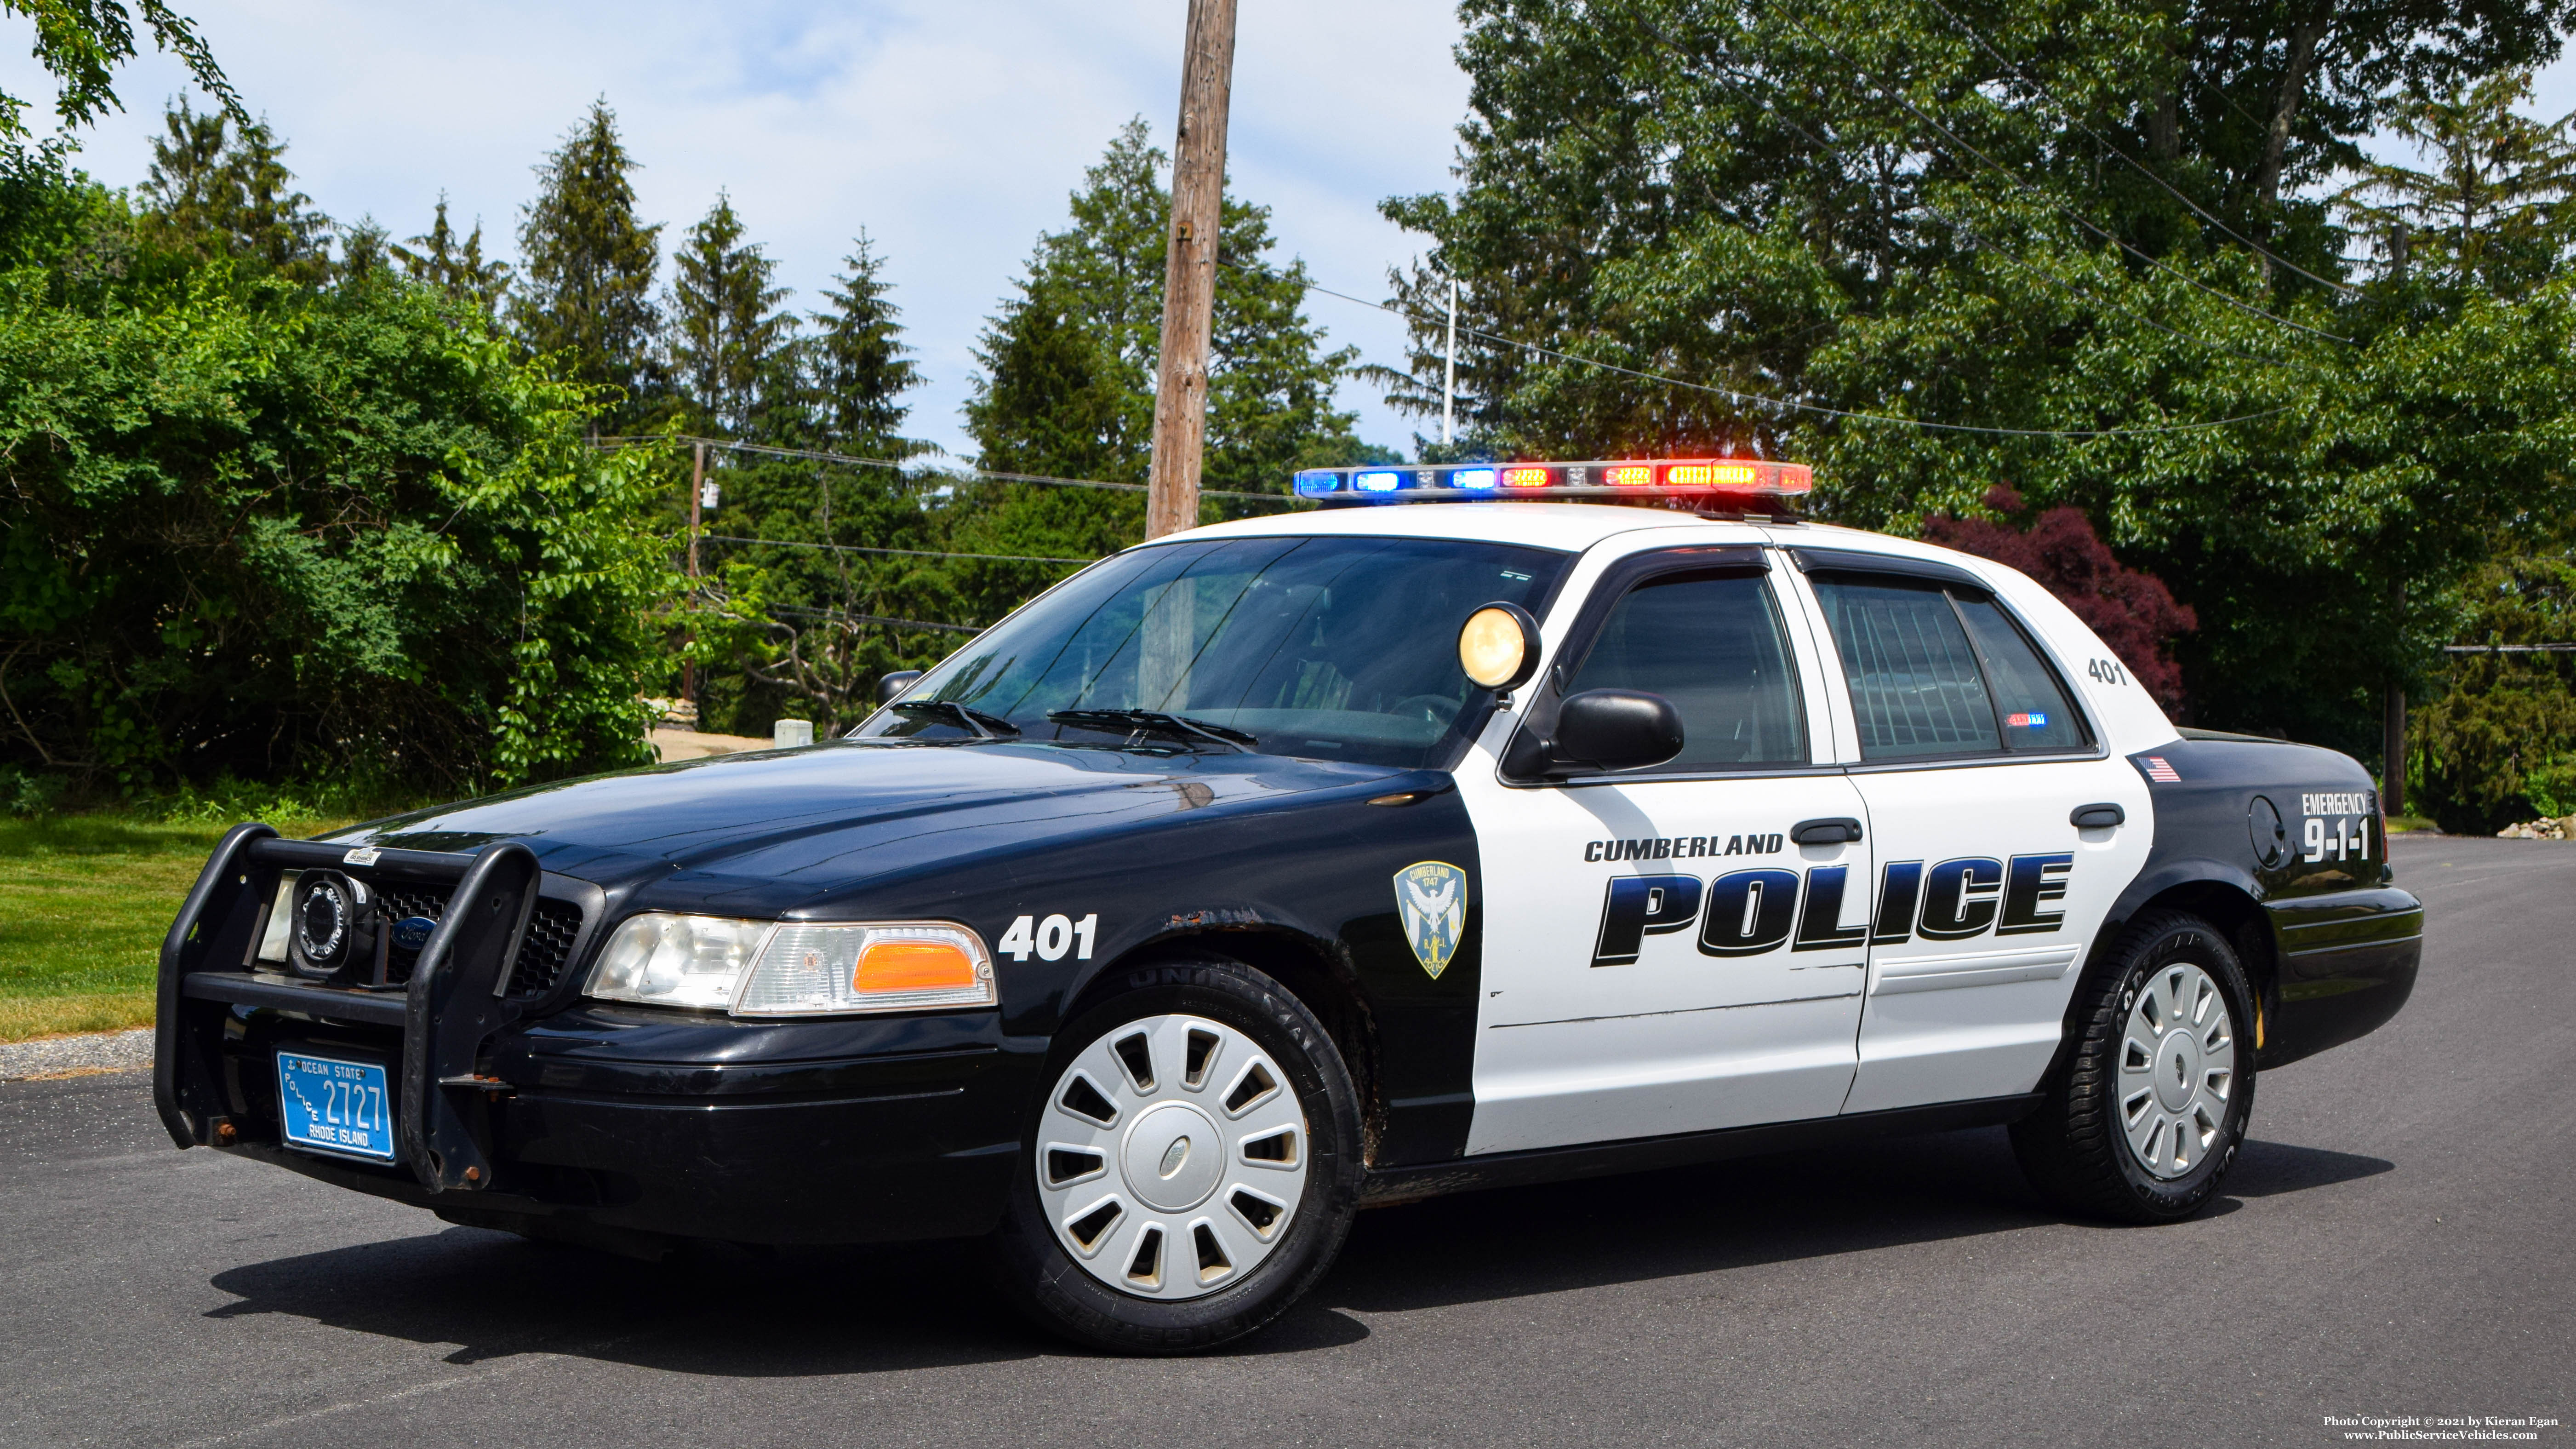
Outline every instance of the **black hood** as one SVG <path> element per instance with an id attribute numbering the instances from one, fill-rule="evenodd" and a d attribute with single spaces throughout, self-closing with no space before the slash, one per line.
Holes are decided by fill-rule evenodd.
<path id="1" fill-rule="evenodd" d="M 505 838 L 530 845 L 548 870 L 609 885 L 663 882 L 655 898 L 712 908 L 784 910 L 857 887 L 1100 835 L 1140 830 L 1185 811 L 1244 808 L 1310 791 L 1373 786 L 1419 772 L 1245 753 L 1139 751 L 1026 742 L 938 745 L 834 741 L 806 748 L 706 758 L 550 785 L 370 823 L 334 839 L 410 849 L 464 851 Z"/>

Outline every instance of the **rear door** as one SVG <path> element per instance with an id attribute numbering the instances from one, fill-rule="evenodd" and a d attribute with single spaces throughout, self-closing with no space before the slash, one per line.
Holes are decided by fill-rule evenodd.
<path id="1" fill-rule="evenodd" d="M 1878 864 L 1872 903 L 1867 997 L 1857 1029 L 1857 1067 L 1847 1113 L 2015 1094 L 2033 1088 L 2059 1045 L 2067 1002 L 2086 951 L 2119 892 L 2142 865 L 2152 837 L 2145 786 L 2126 761 L 2108 753 L 2036 634 L 1973 574 L 1941 564 L 1805 549 L 1799 555 L 1854 726 L 1852 778 L 1865 802 Z M 2081 806 L 2120 805 L 2126 824 L 2080 829 L 2071 818 Z"/>
<path id="2" fill-rule="evenodd" d="M 1802 821 L 1860 818 L 1860 796 L 1837 767 L 1814 758 L 1826 711 L 1810 636 L 1779 597 L 1762 550 L 1748 547 L 1657 550 L 1616 561 L 1587 595 L 1548 675 L 1531 689 L 1525 730 L 1545 733 L 1563 696 L 1603 686 L 1645 690 L 1669 698 L 1683 718 L 1686 746 L 1676 760 L 1648 769 L 1551 783 L 1461 769 L 1459 778 L 1478 832 L 1485 887 L 1483 979 L 1470 1153 L 1640 1137 L 1835 1114 L 1849 1089 L 1866 956 L 1866 841 L 1798 845 L 1791 836 Z"/>

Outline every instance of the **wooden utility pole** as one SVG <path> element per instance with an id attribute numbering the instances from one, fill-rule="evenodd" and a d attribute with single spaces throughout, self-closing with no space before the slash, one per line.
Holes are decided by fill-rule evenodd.
<path id="1" fill-rule="evenodd" d="M 689 524 L 685 572 L 690 582 L 690 606 L 695 607 L 696 584 L 700 575 L 699 543 L 706 451 L 704 441 L 693 443 L 693 469 L 688 502 Z M 683 662 L 682 698 L 696 709 L 696 682 L 693 662 Z"/>
<path id="2" fill-rule="evenodd" d="M 1236 0 L 1190 0 L 1174 165 L 1164 307 L 1147 508 L 1146 538 L 1155 538 L 1198 525 L 1215 263 L 1220 230 L 1236 15 Z"/>

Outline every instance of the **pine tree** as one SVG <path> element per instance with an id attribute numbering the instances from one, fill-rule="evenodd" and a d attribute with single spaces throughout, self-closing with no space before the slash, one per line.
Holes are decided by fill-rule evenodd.
<path id="1" fill-rule="evenodd" d="M 1072 227 L 1042 236 L 1018 293 L 988 325 L 977 355 L 985 370 L 966 409 L 985 467 L 1128 482 L 1144 482 L 1149 463 L 1170 198 L 1158 175 L 1166 163 L 1140 119 L 1124 126 L 1071 201 Z M 1266 208 L 1228 199 L 1223 208 L 1215 298 L 1204 477 L 1211 488 L 1282 492 L 1299 463 L 1343 461 L 1361 447 L 1352 433 L 1353 415 L 1332 409 L 1332 390 L 1356 354 L 1322 351 L 1322 333 L 1302 316 L 1303 262 L 1273 273 L 1262 259 L 1273 246 Z"/>
<path id="2" fill-rule="evenodd" d="M 603 431 L 624 431 L 648 416 L 659 388 L 652 352 L 660 321 L 650 295 L 658 263 L 659 226 L 638 221 L 630 174 L 639 169 L 617 134 L 614 114 L 602 99 L 538 168 L 540 196 L 525 209 L 520 239 L 527 283 L 511 305 L 512 320 L 525 346 L 537 354 L 561 354 L 565 374 L 574 382 L 622 389 L 626 398 L 602 419 Z"/>
<path id="3" fill-rule="evenodd" d="M 389 249 L 411 279 L 438 288 L 455 300 L 473 302 L 488 319 L 494 316 L 509 283 L 510 268 L 505 261 L 483 259 L 480 219 L 460 245 L 448 219 L 445 193 L 437 201 L 433 225 L 428 233 L 410 239 L 409 245 L 393 245 Z"/>
<path id="4" fill-rule="evenodd" d="M 824 290 L 831 309 L 815 313 L 809 376 L 816 434 L 823 448 L 875 457 L 909 456 L 926 450 L 926 446 L 897 436 L 911 409 L 897 399 L 923 381 L 900 336 L 899 308 L 886 298 L 891 287 L 879 275 L 882 262 L 863 231 L 845 261 L 846 271 L 835 276 L 841 288 Z"/>
<path id="5" fill-rule="evenodd" d="M 758 244 L 744 242 L 745 228 L 722 192 L 706 217 L 692 227 L 674 257 L 675 277 L 669 301 L 671 371 L 694 430 L 741 438 L 750 433 L 765 400 L 791 388 L 795 317 L 775 309 L 790 291 L 772 284 L 776 265 Z"/>
<path id="6" fill-rule="evenodd" d="M 2483 76 L 2437 96 L 2415 88 L 2391 108 L 2392 131 L 2434 162 L 2430 172 L 2377 161 L 2361 167 L 2363 179 L 2342 194 L 2346 219 L 2356 231 L 2375 237 L 2390 273 L 2412 267 L 2451 283 L 2516 294 L 2548 276 L 2576 233 L 2576 138 L 2576 114 L 2549 123 L 2527 119 L 2514 109 L 2532 97 L 2532 73 L 2519 71 Z"/>
<path id="7" fill-rule="evenodd" d="M 344 230 L 341 239 L 341 255 L 333 269 L 335 278 L 342 282 L 361 282 L 390 273 L 393 250 L 387 229 L 368 215 Z"/>
<path id="8" fill-rule="evenodd" d="M 145 237 L 158 244 L 188 254 L 231 257 L 300 282 L 319 283 L 330 275 L 331 219 L 311 207 L 311 198 L 292 188 L 293 173 L 282 162 L 286 145 L 264 121 L 232 126 L 225 112 L 196 113 L 182 97 L 165 115 L 165 134 L 151 142 L 153 158 L 140 190 Z"/>

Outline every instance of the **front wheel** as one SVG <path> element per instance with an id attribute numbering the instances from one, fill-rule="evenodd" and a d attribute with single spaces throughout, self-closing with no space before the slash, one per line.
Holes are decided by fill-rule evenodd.
<path id="1" fill-rule="evenodd" d="M 1240 962 L 1207 957 L 1135 968 L 1119 994 L 1084 1014 L 1060 1035 L 1048 1069 L 1049 1090 L 1027 1132 L 1007 1216 L 994 1241 L 1003 1290 L 1042 1324 L 1091 1346 L 1133 1353 L 1189 1353 L 1250 1333 L 1284 1311 L 1330 1268 L 1355 1214 L 1361 1174 L 1357 1098 L 1346 1065 L 1315 1014 L 1277 982 Z"/>
<path id="2" fill-rule="evenodd" d="M 2195 916 L 2163 910 L 2141 918 L 2123 938 L 2110 967 L 2089 987 L 2075 1017 L 2076 1047 L 2038 1112 L 2011 1128 L 2015 1153 L 2034 1186 L 2064 1209 L 2119 1221 L 2150 1223 L 2176 1220 L 2197 1211 L 2214 1196 L 2244 1136 L 2254 1088 L 2251 994 L 2241 966 L 2223 934 Z"/>

